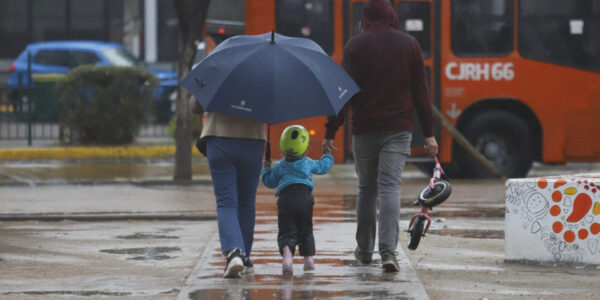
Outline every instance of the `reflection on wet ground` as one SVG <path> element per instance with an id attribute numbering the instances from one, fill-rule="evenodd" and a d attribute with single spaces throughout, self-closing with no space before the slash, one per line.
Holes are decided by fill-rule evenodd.
<path id="1" fill-rule="evenodd" d="M 144 247 L 142 248 L 130 248 L 110 249 L 106 249 L 100 250 L 100 252 L 114 254 L 128 254 L 133 256 L 127 259 L 134 260 L 162 260 L 171 259 L 177 257 L 167 255 L 168 253 L 175 252 L 179 252 L 182 250 L 178 247 Z"/>
<path id="2" fill-rule="evenodd" d="M 281 271 L 281 259 L 277 246 L 277 221 L 275 216 L 262 216 L 257 220 L 253 250 L 251 257 L 254 264 L 254 272 L 245 274 L 240 279 L 222 279 L 225 261 L 220 252 L 220 246 L 217 234 L 211 240 L 198 264 L 190 276 L 185 287 L 179 295 L 180 299 L 334 299 L 346 299 L 353 298 L 376 299 L 384 298 L 395 299 L 428 299 L 416 274 L 400 247 L 398 255 L 401 273 L 383 273 L 378 253 L 374 254 L 374 263 L 368 266 L 361 266 L 356 264 L 353 256 L 355 227 L 355 223 L 348 222 L 343 218 L 336 218 L 326 214 L 318 217 L 319 221 L 315 222 L 314 230 L 317 252 L 315 256 L 315 270 L 311 272 L 303 272 L 303 257 L 294 257 L 294 276 L 282 276 Z M 321 203 L 326 206 L 330 203 Z"/>
<path id="3" fill-rule="evenodd" d="M 130 296 L 132 293 L 122 292 L 124 293 L 118 292 L 114 293 L 110 292 L 96 290 L 88 291 L 64 291 L 61 290 L 57 291 L 24 291 L 16 293 L 2 293 L 2 295 L 19 295 L 42 296 L 72 296 L 95 297 L 108 297 L 106 296 L 117 297 Z"/>
<path id="4" fill-rule="evenodd" d="M 269 297 L 272 299 L 348 299 L 401 299 L 414 299 L 406 294 L 397 294 L 391 295 L 386 291 L 331 291 L 309 290 L 297 290 L 290 288 L 285 288 L 269 291 L 267 296 L 263 289 L 239 289 L 235 290 L 213 289 L 199 290 L 194 292 L 189 295 L 190 299 L 198 300 L 219 299 L 238 299 L 242 300 L 257 299 L 267 299 L 263 297 Z"/>
<path id="5" fill-rule="evenodd" d="M 173 175 L 174 165 L 172 161 L 168 160 L 159 160 L 126 159 L 122 160 L 63 160 L 36 162 L 8 162 L 0 165 L 0 183 L 28 180 L 33 181 L 47 181 L 59 183 L 61 182 L 117 180 L 171 179 Z M 192 163 L 192 171 L 194 178 L 207 177 L 208 173 L 208 164 L 202 159 L 195 159 Z"/>
<path id="6" fill-rule="evenodd" d="M 344 299 L 353 298 L 376 299 L 382 298 L 397 299 L 428 299 L 417 277 L 401 247 L 398 248 L 401 267 L 401 273 L 382 273 L 379 255 L 375 252 L 373 265 L 367 266 L 356 265 L 353 252 L 355 246 L 356 184 L 321 183 L 315 190 L 314 229 L 317 251 L 315 258 L 315 272 L 305 273 L 302 269 L 303 258 L 297 256 L 294 261 L 294 275 L 287 278 L 281 275 L 281 259 L 277 247 L 277 217 L 273 214 L 276 210 L 276 200 L 271 191 L 263 188 L 259 189 L 257 201 L 257 222 L 255 230 L 255 241 L 251 257 L 254 263 L 254 273 L 244 274 L 240 279 L 222 279 L 225 261 L 221 254 L 219 242 L 215 235 L 179 296 L 180 299 L 261 299 L 266 298 L 289 299 Z M 435 235 L 480 239 L 502 239 L 504 232 L 499 228 L 484 227 L 480 228 L 464 227 L 464 219 L 503 219 L 505 207 L 501 204 L 458 201 L 454 202 L 450 199 L 429 213 L 435 223 L 428 234 Z M 413 214 L 419 211 L 420 207 L 412 205 L 414 200 L 408 194 L 402 201 L 401 230 L 408 225 L 408 221 Z M 412 189 L 419 189 L 421 185 L 415 185 Z M 407 188 L 409 194 L 413 192 Z"/>
<path id="7" fill-rule="evenodd" d="M 465 229 L 437 229 L 433 230 L 429 230 L 427 234 L 434 234 L 444 236 L 449 236 L 465 238 L 491 239 L 504 239 L 504 230 L 487 230 Z"/>
<path id="8" fill-rule="evenodd" d="M 162 232 L 153 233 L 145 232 L 137 232 L 133 234 L 127 235 L 122 235 L 116 236 L 116 238 L 123 239 L 131 239 L 135 240 L 137 239 L 141 240 L 150 239 L 177 239 L 180 237 L 171 235 L 167 235 L 164 233 L 169 232 L 175 231 L 178 229 L 166 228 L 168 229 L 163 229 L 159 230 Z"/>

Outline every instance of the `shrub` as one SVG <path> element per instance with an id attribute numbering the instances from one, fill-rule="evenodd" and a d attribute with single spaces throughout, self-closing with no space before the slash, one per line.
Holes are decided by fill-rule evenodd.
<path id="1" fill-rule="evenodd" d="M 72 134 L 71 139 L 76 140 L 83 144 L 93 144 L 114 145 L 131 143 L 146 119 L 150 111 L 153 99 L 153 90 L 158 84 L 158 79 L 152 74 L 142 68 L 107 66 L 80 66 L 67 73 L 64 79 L 58 83 L 58 99 L 60 107 L 60 122 L 63 127 L 71 129 Z"/>

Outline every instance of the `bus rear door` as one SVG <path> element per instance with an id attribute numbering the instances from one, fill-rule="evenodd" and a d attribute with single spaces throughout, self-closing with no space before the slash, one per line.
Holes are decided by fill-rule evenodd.
<path id="1" fill-rule="evenodd" d="M 395 0 L 394 6 L 400 21 L 399 29 L 415 37 L 420 44 L 425 63 L 426 71 L 430 89 L 431 96 L 436 107 L 440 106 L 439 86 L 440 80 L 440 54 L 439 43 L 440 21 L 439 0 Z M 362 10 L 366 1 L 362 0 L 360 1 L 346 0 L 344 4 L 345 9 L 344 44 L 352 37 L 359 33 L 360 24 L 362 17 Z M 417 114 L 414 111 L 414 132 L 411 150 L 412 155 L 409 161 L 415 163 L 432 162 L 431 158 L 426 156 L 424 149 L 424 139 Z M 350 156 L 352 152 L 350 146 L 351 136 L 346 129 L 345 140 L 346 140 L 345 147 L 346 157 Z M 439 125 L 436 123 L 436 138 L 439 144 Z"/>
<path id="2" fill-rule="evenodd" d="M 439 108 L 440 104 L 440 96 L 439 92 L 440 88 L 440 51 L 439 47 L 440 17 L 440 7 L 439 0 L 395 0 L 395 7 L 400 23 L 399 29 L 415 37 L 421 46 L 423 56 L 431 95 L 434 105 Z M 424 140 L 418 116 L 415 111 L 413 114 L 415 121 L 413 126 L 414 130 L 411 151 L 412 156 L 409 161 L 414 163 L 431 162 L 431 158 L 426 155 L 424 149 Z M 439 133 L 439 123 L 436 121 L 436 138 L 440 144 Z"/>

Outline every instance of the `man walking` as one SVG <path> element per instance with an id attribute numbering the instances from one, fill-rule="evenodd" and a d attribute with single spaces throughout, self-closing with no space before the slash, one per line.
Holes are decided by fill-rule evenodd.
<path id="1" fill-rule="evenodd" d="M 431 156 L 437 155 L 438 147 L 433 132 L 434 122 L 421 49 L 415 38 L 398 30 L 398 17 L 389 0 L 368 0 L 363 9 L 363 17 L 360 27 L 360 33 L 351 39 L 344 48 L 342 65 L 362 90 L 352 98 L 349 105 L 352 110 L 352 125 L 354 160 L 359 182 L 359 190 L 357 202 L 357 222 L 355 258 L 362 264 L 371 264 L 378 227 L 378 245 L 384 271 L 398 272 L 399 268 L 395 254 L 398 241 L 400 208 L 400 182 L 403 169 L 410 154 L 410 146 L 412 137 L 413 109 L 417 110 L 425 138 L 425 150 Z M 326 132 L 322 147 L 325 154 L 334 151 L 333 139 L 348 109 L 347 105 L 337 117 L 330 117 L 326 126 Z M 379 219 L 377 215 L 377 202 L 379 198 Z"/>

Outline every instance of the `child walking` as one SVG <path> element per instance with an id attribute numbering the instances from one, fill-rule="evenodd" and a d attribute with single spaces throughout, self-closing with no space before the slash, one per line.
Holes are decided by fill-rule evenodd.
<path id="1" fill-rule="evenodd" d="M 293 256 L 298 245 L 300 255 L 304 257 L 304 271 L 314 271 L 315 244 L 312 227 L 312 216 L 314 201 L 312 194 L 313 187 L 312 174 L 327 174 L 334 162 L 332 154 L 323 154 L 320 160 L 316 161 L 304 156 L 309 144 L 309 133 L 303 126 L 297 125 L 288 126 L 283 132 L 280 141 L 280 148 L 285 157 L 271 168 L 271 161 L 265 161 L 261 174 L 262 182 L 269 188 L 277 188 L 275 194 L 278 198 L 278 244 L 280 252 L 283 258 L 282 263 L 282 275 L 293 275 Z"/>

